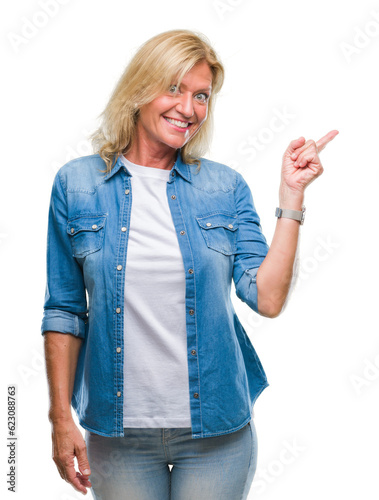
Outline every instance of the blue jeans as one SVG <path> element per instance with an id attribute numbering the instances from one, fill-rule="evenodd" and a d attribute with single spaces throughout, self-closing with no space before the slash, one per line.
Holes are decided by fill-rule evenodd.
<path id="1" fill-rule="evenodd" d="M 257 466 L 257 437 L 253 418 L 246 426 L 237 431 L 220 436 L 195 439 L 191 438 L 191 428 L 125 428 L 125 437 L 104 437 L 88 431 L 84 432 L 91 469 L 92 492 L 95 500 L 246 500 Z"/>

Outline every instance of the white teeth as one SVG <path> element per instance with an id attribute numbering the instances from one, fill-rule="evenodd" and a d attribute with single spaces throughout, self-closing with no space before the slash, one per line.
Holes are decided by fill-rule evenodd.
<path id="1" fill-rule="evenodd" d="M 177 126 L 182 128 L 186 128 L 189 124 L 189 122 L 184 122 L 180 121 L 165 117 L 166 120 L 171 123 Z"/>

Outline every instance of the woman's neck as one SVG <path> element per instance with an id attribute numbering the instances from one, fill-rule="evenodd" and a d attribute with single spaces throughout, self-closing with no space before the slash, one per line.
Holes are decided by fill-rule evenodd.
<path id="1" fill-rule="evenodd" d="M 177 156 L 177 150 L 168 147 L 163 151 L 161 147 L 160 150 L 149 147 L 143 147 L 143 145 L 133 144 L 131 148 L 124 156 L 129 161 L 138 165 L 145 166 L 149 166 L 154 168 L 158 168 L 170 170 L 173 166 L 176 160 Z"/>

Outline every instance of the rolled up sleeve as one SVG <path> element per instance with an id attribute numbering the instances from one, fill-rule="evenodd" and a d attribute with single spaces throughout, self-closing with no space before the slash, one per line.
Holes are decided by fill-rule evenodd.
<path id="1" fill-rule="evenodd" d="M 77 260 L 73 257 L 70 236 L 67 232 L 67 199 L 60 171 L 58 171 L 53 184 L 50 202 L 48 222 L 47 243 L 47 278 L 44 305 L 44 311 L 41 329 L 42 334 L 48 331 L 54 331 L 64 333 L 69 333 L 78 337 L 85 338 L 87 315 L 87 305 L 86 294 L 82 270 Z"/>
<path id="2" fill-rule="evenodd" d="M 240 173 L 236 172 L 237 179 L 235 193 L 235 202 L 238 215 L 237 248 L 235 256 L 233 271 L 233 279 L 235 284 L 237 297 L 247 304 L 253 310 L 258 313 L 258 292 L 256 282 L 256 278 L 259 267 L 265 258 L 269 249 L 267 242 L 263 234 L 260 223 L 260 219 L 256 211 L 251 191 L 247 183 Z"/>

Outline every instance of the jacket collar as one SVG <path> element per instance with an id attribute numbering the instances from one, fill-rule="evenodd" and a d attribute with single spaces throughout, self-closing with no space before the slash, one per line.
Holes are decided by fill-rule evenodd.
<path id="1" fill-rule="evenodd" d="M 186 180 L 192 183 L 191 172 L 191 165 L 184 163 L 182 159 L 181 150 L 179 149 L 177 154 L 177 158 L 175 163 L 171 170 L 171 173 L 169 182 L 171 182 L 172 174 L 174 170 Z M 111 171 L 105 176 L 104 180 L 106 181 L 115 175 L 120 169 L 124 169 L 127 175 L 130 175 L 122 160 L 120 155 L 113 164 Z"/>

